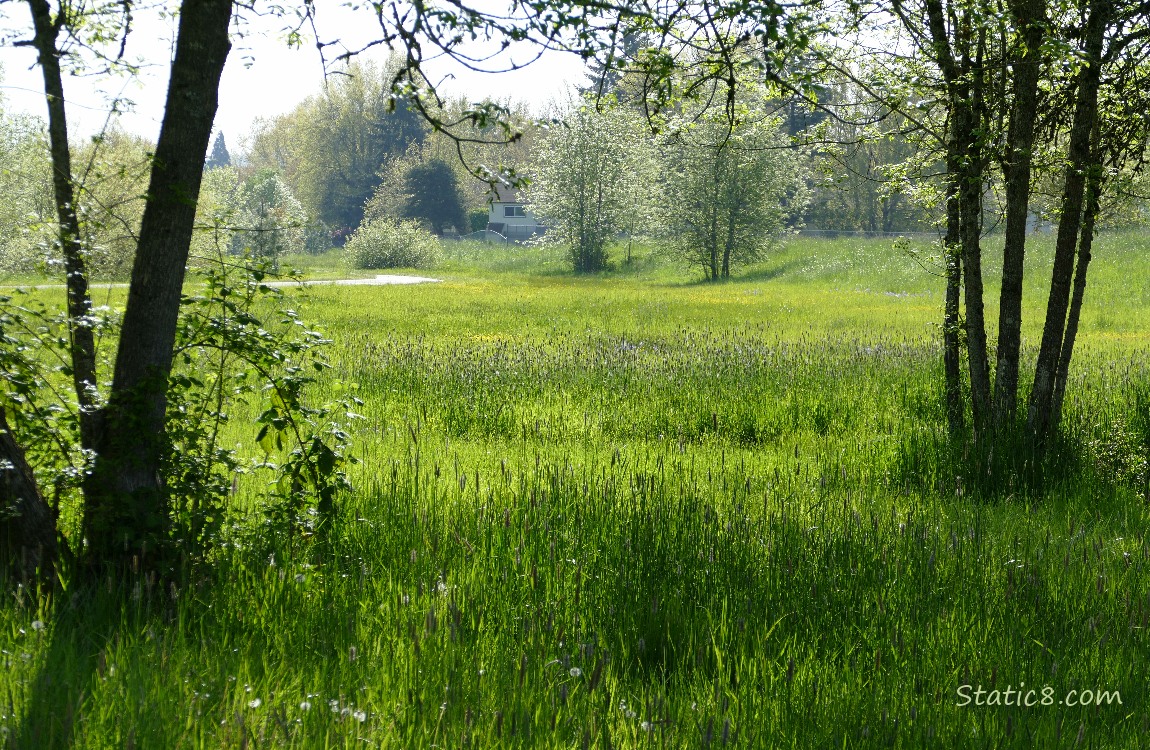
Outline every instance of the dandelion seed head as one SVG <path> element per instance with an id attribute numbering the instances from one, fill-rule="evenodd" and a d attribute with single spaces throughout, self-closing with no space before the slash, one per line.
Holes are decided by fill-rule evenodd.
<path id="1" fill-rule="evenodd" d="M 569 671 L 569 674 L 573 677 L 577 678 L 581 676 L 582 672 L 580 668 L 576 667 L 572 667 Z"/>
<path id="2" fill-rule="evenodd" d="M 306 711 L 310 709 L 312 704 L 308 701 L 304 700 L 299 705 L 300 710 Z"/>
<path id="3" fill-rule="evenodd" d="M 257 697 L 248 702 L 248 707 L 254 709 L 259 708 L 262 704 L 262 700 Z"/>
<path id="4" fill-rule="evenodd" d="M 31 627 L 33 631 L 41 631 L 45 628 L 45 624 L 39 620 L 35 620 L 31 623 Z"/>

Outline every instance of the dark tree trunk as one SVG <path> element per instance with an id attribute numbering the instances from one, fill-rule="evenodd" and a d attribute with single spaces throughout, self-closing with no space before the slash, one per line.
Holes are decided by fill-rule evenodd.
<path id="1" fill-rule="evenodd" d="M 1014 27 L 1021 32 L 1020 49 L 1012 65 L 1014 88 L 1008 131 L 1006 162 L 1004 166 L 1006 208 L 1002 284 L 1000 295 L 998 348 L 995 380 L 993 420 L 996 427 L 1006 427 L 1013 421 L 1017 406 L 1026 230 L 1029 213 L 1029 201 L 1042 48 L 1046 24 L 1044 0 L 1010 0 L 1009 5 Z"/>
<path id="2" fill-rule="evenodd" d="M 1086 188 L 1087 177 L 1101 168 L 1091 163 L 1094 150 L 1092 140 L 1097 117 L 1104 37 L 1107 20 L 1103 2 L 1096 0 L 1092 4 L 1087 26 L 1084 65 L 1078 75 L 1075 108 L 1071 129 L 1060 216 L 1045 323 L 1028 410 L 1028 430 L 1040 445 L 1044 439 L 1051 422 L 1052 400 L 1065 336 L 1072 282 L 1085 282 L 1085 267 L 1075 278 L 1074 259 L 1076 247 L 1086 246 L 1089 257 L 1089 241 L 1083 221 L 1083 205 L 1087 201 Z"/>
<path id="3" fill-rule="evenodd" d="M 720 271 L 719 266 L 719 226 L 720 199 L 721 191 L 719 181 L 719 170 L 718 161 L 721 154 L 716 152 L 716 162 L 713 174 L 713 196 L 710 208 L 710 226 L 708 242 L 708 278 L 712 281 L 718 280 Z"/>
<path id="4" fill-rule="evenodd" d="M 59 227 L 59 239 L 65 268 L 68 321 L 71 338 L 70 352 L 73 384 L 80 408 L 79 419 L 81 446 L 86 450 L 94 450 L 99 417 L 95 407 L 97 401 L 96 348 L 91 322 L 92 307 L 88 286 L 88 274 L 81 244 L 81 232 L 75 205 L 75 198 L 59 52 L 57 42 L 64 20 L 62 15 L 54 19 L 47 0 L 29 0 L 34 30 L 33 44 L 38 54 L 38 63 L 41 67 L 48 114 L 48 129 L 54 199 Z"/>
<path id="5" fill-rule="evenodd" d="M 961 288 L 961 263 L 959 181 L 961 158 L 956 141 L 952 134 L 948 145 L 947 162 L 948 177 L 946 207 L 946 235 L 944 241 L 944 257 L 946 265 L 946 289 L 943 334 L 948 426 L 952 436 L 960 435 L 964 427 L 964 406 L 962 393 L 960 343 L 959 339 Z"/>
<path id="6" fill-rule="evenodd" d="M 100 436 L 90 495 L 86 496 L 83 524 L 89 561 L 97 566 L 123 564 L 166 546 L 169 523 L 169 504 L 161 474 L 165 440 L 166 393 L 185 271 L 206 152 L 217 107 L 219 81 L 230 46 L 228 37 L 232 0 L 183 0 L 164 117 L 156 149 L 118 351 L 111 394 Z"/>
<path id="7" fill-rule="evenodd" d="M 1066 328 L 1066 313 L 1071 299 L 1071 287 L 1074 280 L 1074 249 L 1087 242 L 1082 221 L 1082 208 L 1086 198 L 1087 175 L 1100 168 L 1090 163 L 1095 149 L 1091 143 L 1098 112 L 1098 88 L 1101 83 L 1103 42 L 1107 19 L 1103 9 L 1103 2 L 1092 2 L 1087 24 L 1086 59 L 1078 77 L 1070 144 L 1067 148 L 1066 176 L 1063 186 L 1054 261 L 1050 277 L 1050 293 L 1047 299 L 1047 320 L 1044 324 L 1027 417 L 1027 429 L 1038 444 L 1042 443 L 1050 423 L 1051 405 Z M 1086 284 L 1086 267 L 1082 267 L 1081 282 Z"/>
<path id="8" fill-rule="evenodd" d="M 1047 427 L 1048 432 L 1057 428 L 1060 423 L 1070 363 L 1072 356 L 1081 313 L 1097 215 L 1100 209 L 1100 198 L 1102 186 L 1102 173 L 1099 156 L 1093 163 L 1097 167 L 1091 171 L 1087 187 L 1086 206 L 1083 219 L 1071 301 L 1055 381 Z"/>
<path id="9" fill-rule="evenodd" d="M 990 405 L 990 389 L 981 265 L 981 235 L 984 146 L 978 134 L 983 118 L 981 49 L 984 43 L 980 34 L 978 64 L 973 66 L 968 53 L 971 47 L 971 22 L 969 16 L 954 17 L 944 10 L 941 0 L 925 0 L 924 4 L 934 55 L 945 80 L 951 129 L 947 166 L 952 189 L 957 189 L 957 211 L 948 206 L 948 244 L 953 240 L 960 249 L 960 257 L 948 265 L 947 308 L 943 315 L 958 320 L 958 291 L 961 285 L 965 292 L 968 365 L 970 377 L 972 413 L 976 436 L 986 424 Z M 965 52 L 959 61 L 955 56 L 947 27 L 948 17 L 956 24 L 954 45 Z M 961 396 L 958 388 L 951 389 L 958 379 L 948 370 L 948 398 Z M 945 364 L 948 368 L 959 363 L 956 355 Z M 953 330 L 955 337 L 953 345 L 957 347 L 957 330 Z M 961 271 L 962 285 L 956 276 Z M 952 412 L 950 424 L 955 425 Z"/>
<path id="10" fill-rule="evenodd" d="M 17 580 L 26 581 L 34 579 L 50 580 L 57 553 L 56 527 L 54 514 L 40 494 L 32 471 L 21 448 L 10 431 L 4 407 L 0 405 L 0 570 Z"/>
<path id="11" fill-rule="evenodd" d="M 963 279 L 965 294 L 967 349 L 970 380 L 973 423 L 977 434 L 981 433 L 989 423 L 990 409 L 990 375 L 985 316 L 983 282 L 981 268 L 981 243 L 985 146 L 979 133 L 983 120 L 983 72 L 981 62 L 982 38 L 979 39 L 977 63 L 973 67 L 964 55 L 963 67 L 971 81 L 969 99 L 964 99 L 960 88 L 958 99 L 954 104 L 956 135 L 962 160 L 962 169 L 959 182 L 960 222 Z"/>
<path id="12" fill-rule="evenodd" d="M 726 196 L 732 205 L 732 209 L 728 210 L 727 223 L 727 230 L 722 259 L 722 276 L 725 280 L 730 278 L 730 272 L 731 260 L 736 238 L 736 225 L 738 209 L 735 204 L 730 195 Z"/>

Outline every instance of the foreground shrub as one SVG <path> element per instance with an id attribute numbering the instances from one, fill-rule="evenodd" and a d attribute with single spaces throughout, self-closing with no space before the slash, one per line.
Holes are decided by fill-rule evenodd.
<path id="1" fill-rule="evenodd" d="M 352 267 L 360 269 L 412 268 L 426 268 L 435 264 L 440 254 L 439 240 L 413 220 L 402 221 L 392 218 L 380 218 L 361 225 L 347 242 L 346 248 Z"/>

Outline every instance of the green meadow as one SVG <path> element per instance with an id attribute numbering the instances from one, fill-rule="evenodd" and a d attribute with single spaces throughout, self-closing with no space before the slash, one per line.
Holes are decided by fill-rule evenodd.
<path id="1" fill-rule="evenodd" d="M 266 489 L 254 475 L 238 477 L 229 520 L 211 562 L 181 584 L 159 585 L 148 579 L 84 590 L 12 591 L 0 611 L 0 746 L 19 748 L 1136 748 L 1150 743 L 1150 237 L 1111 234 L 1098 239 L 1060 441 L 1043 466 L 946 439 L 940 336 L 942 282 L 929 240 L 795 239 L 729 283 L 709 284 L 641 248 L 603 276 L 573 277 L 559 249 L 449 244 L 435 283 L 417 286 L 316 286 L 285 292 L 295 310 L 330 339 L 330 368 L 313 390 L 317 401 L 348 393 L 363 401 L 349 429 L 358 463 L 326 539 L 289 534 L 266 522 L 260 508 Z M 1032 240 L 1024 336 L 1032 360 L 1040 333 L 1051 249 L 1042 237 Z M 319 279 L 348 275 L 335 255 L 289 259 Z M 229 438 L 252 444 L 256 426 L 238 414 Z"/>

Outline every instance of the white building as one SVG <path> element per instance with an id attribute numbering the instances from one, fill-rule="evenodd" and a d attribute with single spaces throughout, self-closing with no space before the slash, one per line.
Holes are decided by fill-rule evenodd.
<path id="1" fill-rule="evenodd" d="M 545 229 L 525 207 L 517 191 L 501 184 L 496 186 L 496 196 L 490 205 L 488 231 L 496 232 L 511 240 L 518 241 L 525 240 L 537 234 L 543 233 Z"/>

